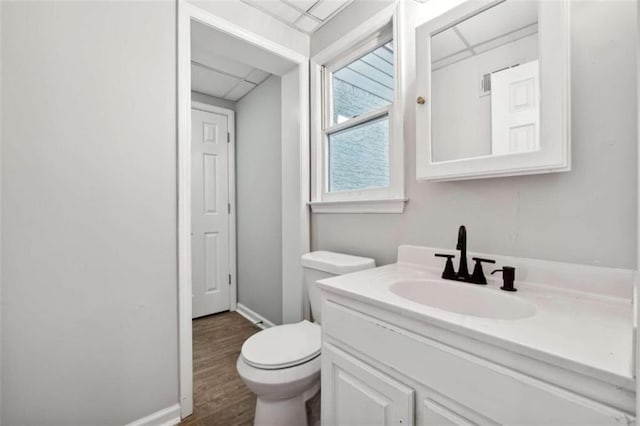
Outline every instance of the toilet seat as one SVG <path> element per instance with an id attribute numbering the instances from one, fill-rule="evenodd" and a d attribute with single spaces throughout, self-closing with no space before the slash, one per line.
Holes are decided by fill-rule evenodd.
<path id="1" fill-rule="evenodd" d="M 321 329 L 318 325 L 305 320 L 299 323 L 277 326 L 266 329 L 254 335 L 245 341 L 241 350 L 241 356 L 247 364 L 255 368 L 269 370 L 288 368 L 302 364 L 317 357 L 321 350 Z"/>

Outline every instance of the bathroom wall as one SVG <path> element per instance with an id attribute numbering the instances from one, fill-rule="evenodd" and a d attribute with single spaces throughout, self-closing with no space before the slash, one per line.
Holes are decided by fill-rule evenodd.
<path id="1" fill-rule="evenodd" d="M 192 101 L 203 103 L 213 106 L 229 109 L 235 111 L 236 106 L 236 102 L 229 100 L 212 96 L 202 93 L 191 91 L 191 97 Z"/>
<path id="2" fill-rule="evenodd" d="M 406 19 L 412 23 L 404 30 L 406 59 L 405 172 L 408 201 L 404 214 L 314 214 L 312 222 L 312 248 L 372 256 L 381 264 L 395 262 L 398 244 L 416 244 L 455 249 L 457 227 L 461 224 L 467 225 L 469 249 L 482 252 L 626 268 L 636 268 L 637 161 L 636 48 L 637 39 L 636 4 L 631 0 L 611 2 L 599 1 L 571 2 L 572 130 L 572 171 L 565 173 L 441 183 L 417 182 L 415 178 L 415 85 L 414 26 L 424 22 L 435 9 L 445 10 L 449 5 L 447 0 L 431 0 L 423 4 L 411 1 L 404 2 Z M 356 19 L 341 19 L 340 25 L 326 26 L 312 37 L 312 52 L 316 52 L 357 25 Z"/>
<path id="3" fill-rule="evenodd" d="M 282 323 L 282 198 L 281 117 L 281 77 L 272 76 L 236 103 L 236 166 L 238 302 L 277 324 Z"/>
<path id="4" fill-rule="evenodd" d="M 123 425 L 178 402 L 178 372 L 176 230 L 176 6 L 173 2 L 2 2 L 1 48 L 2 196 L 2 425 Z"/>

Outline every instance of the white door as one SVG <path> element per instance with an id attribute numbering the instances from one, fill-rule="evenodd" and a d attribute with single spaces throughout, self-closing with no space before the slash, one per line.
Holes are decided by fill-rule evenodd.
<path id="1" fill-rule="evenodd" d="M 539 148 L 539 69 L 537 60 L 491 74 L 491 109 L 492 131 L 492 155 L 537 151 Z"/>
<path id="2" fill-rule="evenodd" d="M 192 109 L 192 153 L 191 157 L 192 215 L 192 304 L 193 318 L 228 310 L 230 306 L 230 266 L 229 249 L 230 243 L 229 162 L 229 119 L 226 115 Z"/>

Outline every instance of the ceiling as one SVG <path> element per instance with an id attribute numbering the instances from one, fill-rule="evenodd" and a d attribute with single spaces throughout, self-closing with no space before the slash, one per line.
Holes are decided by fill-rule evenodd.
<path id="1" fill-rule="evenodd" d="M 530 1 L 512 1 L 501 3 L 432 36 L 431 45 L 432 69 L 436 70 L 503 45 L 537 33 L 538 29 L 538 2 Z"/>
<path id="2" fill-rule="evenodd" d="M 310 35 L 354 0 L 240 0 L 275 18 L 289 26 L 297 30 Z"/>
<path id="3" fill-rule="evenodd" d="M 232 101 L 238 101 L 271 75 L 282 75 L 287 73 L 295 64 L 258 47 L 200 23 L 193 21 L 191 25 L 191 83 L 193 91 Z"/>

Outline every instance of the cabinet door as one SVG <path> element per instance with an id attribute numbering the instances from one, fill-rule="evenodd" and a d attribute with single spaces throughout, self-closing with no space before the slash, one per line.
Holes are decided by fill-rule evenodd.
<path id="1" fill-rule="evenodd" d="M 395 380 L 330 344 L 324 344 L 322 352 L 322 424 L 326 426 L 373 426 L 402 425 L 412 426 L 414 422 L 414 390 Z"/>

